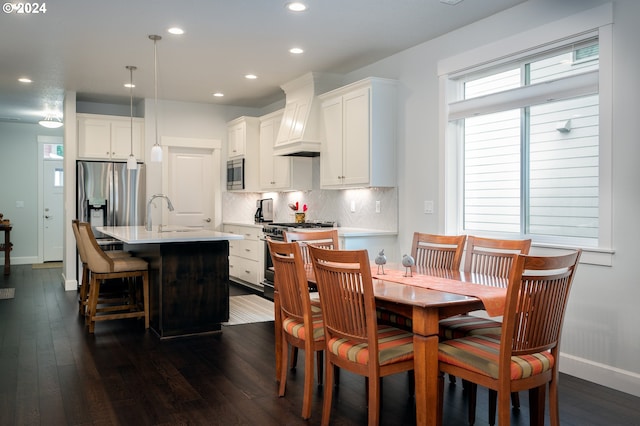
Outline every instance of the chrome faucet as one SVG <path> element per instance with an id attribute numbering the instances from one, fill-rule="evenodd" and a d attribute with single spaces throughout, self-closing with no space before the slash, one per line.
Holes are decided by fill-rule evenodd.
<path id="1" fill-rule="evenodd" d="M 147 204 L 147 213 L 145 227 L 146 231 L 152 231 L 152 224 L 151 205 L 153 201 L 157 198 L 162 198 L 166 199 L 169 211 L 174 211 L 174 208 L 168 196 L 161 194 L 154 194 L 149 200 Z"/>

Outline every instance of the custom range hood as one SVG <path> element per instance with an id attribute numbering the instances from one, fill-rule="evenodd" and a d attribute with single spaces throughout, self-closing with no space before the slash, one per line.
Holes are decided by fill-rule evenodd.
<path id="1" fill-rule="evenodd" d="M 341 75 L 311 72 L 281 86 L 285 93 L 286 101 L 283 117 L 274 146 L 274 155 L 285 156 L 291 156 L 314 157 L 320 154 L 322 129 L 321 118 L 320 101 L 316 96 L 341 86 L 343 80 Z"/>

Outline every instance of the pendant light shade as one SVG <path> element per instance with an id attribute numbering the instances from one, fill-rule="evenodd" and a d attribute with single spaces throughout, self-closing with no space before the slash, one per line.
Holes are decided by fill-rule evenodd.
<path id="1" fill-rule="evenodd" d="M 138 68 L 134 66 L 125 66 L 130 72 L 130 81 L 129 85 L 130 91 L 130 123 L 131 127 L 130 149 L 130 154 L 127 161 L 127 170 L 137 170 L 137 161 L 133 153 L 133 133 L 134 129 L 133 120 L 133 86 L 134 88 L 133 79 L 133 71 Z"/>
<path id="2" fill-rule="evenodd" d="M 161 40 L 161 36 L 157 35 L 149 35 L 149 39 L 153 40 L 154 44 L 154 103 L 155 125 L 155 142 L 151 150 L 151 162 L 162 162 L 162 148 L 158 141 L 158 113 L 159 115 L 158 106 L 158 71 L 157 48 L 157 41 Z"/>

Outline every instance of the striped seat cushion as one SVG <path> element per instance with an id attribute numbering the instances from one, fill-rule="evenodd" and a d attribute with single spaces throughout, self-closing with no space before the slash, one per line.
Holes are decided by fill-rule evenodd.
<path id="1" fill-rule="evenodd" d="M 404 330 L 411 331 L 412 329 L 412 322 L 411 318 L 398 314 L 382 308 L 376 307 L 376 313 L 377 319 L 380 324 L 390 325 Z"/>
<path id="2" fill-rule="evenodd" d="M 440 329 L 439 334 L 441 340 L 448 339 L 455 339 L 465 337 L 470 335 L 487 334 L 497 335 L 501 333 L 501 322 L 489 319 L 464 314 L 443 319 L 439 321 Z"/>
<path id="3" fill-rule="evenodd" d="M 390 326 L 380 325 L 378 327 L 379 365 L 384 365 L 413 359 L 413 334 Z M 369 348 L 367 344 L 359 343 L 346 339 L 332 338 L 328 343 L 328 347 L 331 352 L 338 356 L 359 364 L 368 365 L 369 359 Z"/>
<path id="4" fill-rule="evenodd" d="M 477 335 L 463 338 L 450 340 L 439 343 L 439 361 L 457 366 L 497 379 L 498 375 L 498 363 L 500 344 L 500 335 Z M 512 356 L 511 367 L 511 380 L 527 378 L 547 371 L 553 368 L 555 360 L 549 351 L 529 355 L 517 356 Z"/>
<path id="5" fill-rule="evenodd" d="M 297 320 L 289 317 L 283 321 L 283 328 L 285 332 L 293 336 L 302 340 L 306 339 L 308 335 L 303 322 Z M 313 315 L 313 338 L 315 341 L 324 339 L 324 326 L 322 317 L 321 312 Z"/>

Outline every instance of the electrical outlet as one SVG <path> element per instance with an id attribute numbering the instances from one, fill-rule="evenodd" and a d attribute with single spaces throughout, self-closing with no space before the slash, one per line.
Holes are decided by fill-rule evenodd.
<path id="1" fill-rule="evenodd" d="M 356 205 L 355 201 L 352 200 L 350 203 L 350 210 L 353 214 L 356 210 Z"/>
<path id="2" fill-rule="evenodd" d="M 376 200 L 375 205 L 375 211 L 376 213 L 380 213 L 381 211 L 381 204 L 380 200 Z"/>
<path id="3" fill-rule="evenodd" d="M 424 214 L 433 214 L 434 210 L 434 202 L 431 200 L 425 200 L 424 203 Z"/>

